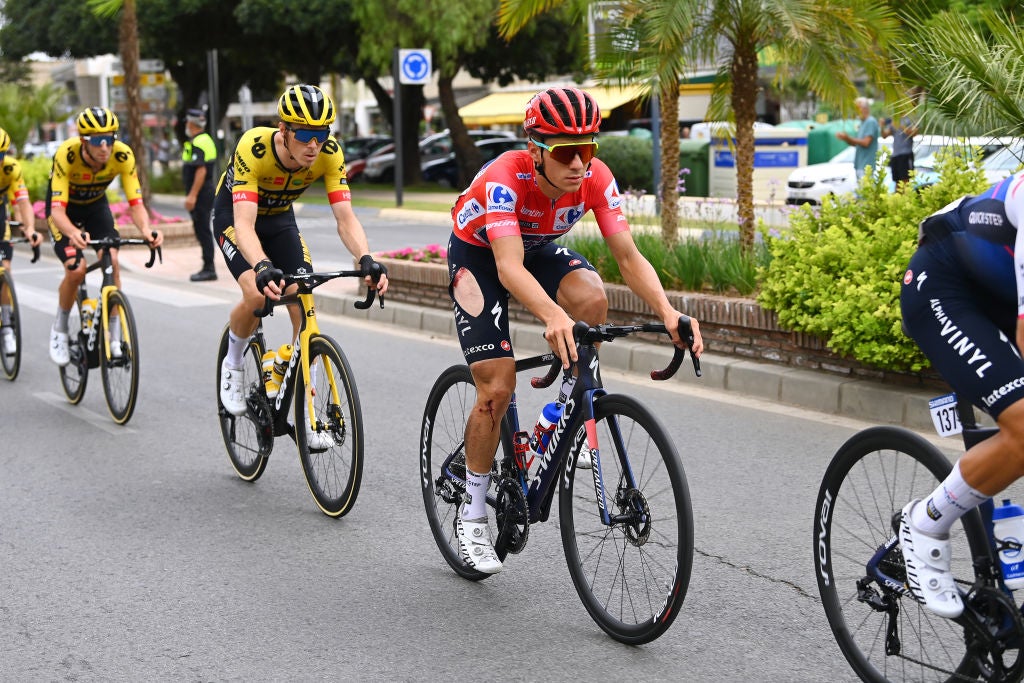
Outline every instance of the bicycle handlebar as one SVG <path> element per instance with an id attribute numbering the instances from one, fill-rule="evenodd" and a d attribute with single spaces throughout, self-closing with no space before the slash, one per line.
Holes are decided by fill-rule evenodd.
<path id="1" fill-rule="evenodd" d="M 285 274 L 283 278 L 286 287 L 294 283 L 299 285 L 299 292 L 306 293 L 311 292 L 314 288 L 331 280 L 341 277 L 363 277 L 369 274 L 375 285 L 387 270 L 375 263 L 380 269 L 370 269 L 374 272 L 367 273 L 363 269 L 338 271 L 319 273 L 291 274 Z M 276 301 L 265 296 L 264 306 L 252 312 L 257 317 L 262 318 L 273 314 L 273 307 L 295 302 L 298 298 L 297 293 L 284 295 Z M 353 305 L 358 309 L 364 310 L 370 307 L 377 296 L 377 290 L 372 286 L 368 286 L 364 300 L 356 300 Z M 382 294 L 379 298 L 380 307 L 384 308 L 384 297 Z"/>
<path id="2" fill-rule="evenodd" d="M 141 238 L 123 238 L 116 236 L 88 240 L 88 243 L 96 248 L 117 248 L 128 245 L 145 245 L 149 247 L 151 252 L 149 260 L 145 265 L 146 268 L 152 268 L 158 256 L 162 265 L 162 247 L 152 247 L 149 241 Z M 73 270 L 77 267 L 83 257 L 81 250 L 78 250 L 74 259 L 69 268 Z M 155 231 L 151 231 L 151 235 L 154 239 L 158 233 Z"/>
<path id="3" fill-rule="evenodd" d="M 670 334 L 663 323 L 646 323 L 638 325 L 606 325 L 590 326 L 584 322 L 578 322 L 574 325 L 573 334 L 578 344 L 592 344 L 602 341 L 612 341 L 617 338 L 640 332 L 648 332 Z M 681 315 L 678 324 L 678 333 L 686 348 L 674 347 L 673 357 L 667 367 L 661 370 L 653 370 L 650 374 L 652 380 L 661 381 L 671 378 L 678 370 L 689 349 L 696 377 L 702 377 L 702 372 L 699 360 L 692 352 L 694 341 L 690 316 Z M 551 385 L 562 369 L 562 361 L 556 355 L 546 376 L 531 378 L 531 385 L 535 388 L 544 388 Z"/>
<path id="4" fill-rule="evenodd" d="M 40 256 L 40 246 L 33 244 L 31 246 L 33 254 L 31 261 L 31 263 L 37 262 Z M 25 237 L 18 238 L 13 238 L 8 241 L 12 244 L 27 243 L 31 244 L 29 239 Z M 7 223 L 12 227 L 21 228 L 23 224 L 19 221 L 11 220 Z"/>

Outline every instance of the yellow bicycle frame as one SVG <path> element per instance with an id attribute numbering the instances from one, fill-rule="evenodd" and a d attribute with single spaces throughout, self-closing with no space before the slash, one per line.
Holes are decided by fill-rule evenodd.
<path id="1" fill-rule="evenodd" d="M 109 295 L 118 289 L 113 285 L 102 286 L 100 295 L 102 315 L 101 321 L 103 333 L 105 359 L 109 362 L 111 359 L 109 317 L 110 319 L 109 306 Z M 122 340 L 128 340 L 128 330 L 124 315 L 119 315 L 118 320 L 122 333 Z"/>
<path id="2" fill-rule="evenodd" d="M 314 298 L 311 292 L 296 294 L 303 314 L 303 319 L 292 354 L 301 348 L 301 370 L 305 388 L 305 394 L 304 399 L 307 404 L 306 414 L 311 430 L 316 431 L 316 415 L 313 403 L 313 385 L 311 381 L 310 362 L 310 341 L 311 337 L 320 333 L 315 314 Z M 330 386 L 332 400 L 336 405 L 341 403 L 332 370 L 329 365 L 329 358 L 322 358 Z"/>

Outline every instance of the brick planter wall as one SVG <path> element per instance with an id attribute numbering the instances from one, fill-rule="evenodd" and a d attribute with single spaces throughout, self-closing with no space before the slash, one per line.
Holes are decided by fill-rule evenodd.
<path id="1" fill-rule="evenodd" d="M 754 299 L 685 292 L 668 292 L 669 299 L 677 309 L 698 319 L 707 349 L 715 353 L 791 367 L 825 371 L 834 374 L 912 387 L 945 388 L 944 382 L 932 372 L 916 375 L 882 371 L 830 352 L 821 338 L 778 328 L 776 313 L 761 308 Z M 381 262 L 387 266 L 391 283 L 388 294 L 393 300 L 434 308 L 450 309 L 451 303 L 447 290 L 448 278 L 446 265 L 382 258 Z M 605 284 L 609 304 L 609 323 L 625 323 L 655 321 L 644 302 L 623 285 Z M 536 324 L 536 318 L 512 299 L 509 312 L 511 320 Z"/>

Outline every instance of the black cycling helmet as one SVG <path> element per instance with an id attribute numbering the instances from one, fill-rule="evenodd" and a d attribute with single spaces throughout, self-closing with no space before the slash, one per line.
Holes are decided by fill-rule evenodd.
<path id="1" fill-rule="evenodd" d="M 278 112 L 280 118 L 284 123 L 306 125 L 313 127 L 324 127 L 330 125 L 335 119 L 335 107 L 331 98 L 318 87 L 306 84 L 290 86 L 279 99 Z"/>

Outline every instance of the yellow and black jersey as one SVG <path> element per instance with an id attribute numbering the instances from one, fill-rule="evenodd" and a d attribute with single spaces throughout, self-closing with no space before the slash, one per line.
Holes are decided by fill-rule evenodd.
<path id="1" fill-rule="evenodd" d="M 116 177 L 120 176 L 122 189 L 130 205 L 135 205 L 142 202 L 142 193 L 138 178 L 135 157 L 130 147 L 122 141 L 114 140 L 109 161 L 98 171 L 94 171 L 82 158 L 82 148 L 85 143 L 81 138 L 72 138 L 62 143 L 55 154 L 49 184 L 51 206 L 83 205 L 92 203 L 104 196 L 108 187 Z"/>
<path id="2" fill-rule="evenodd" d="M 12 204 L 16 203 L 19 199 L 28 199 L 29 195 L 19 160 L 7 154 L 0 165 L 0 199 L 5 193 L 8 201 Z"/>
<path id="3" fill-rule="evenodd" d="M 248 201 L 258 203 L 258 215 L 271 215 L 285 212 L 316 179 L 323 177 L 329 202 L 351 201 L 342 148 L 333 136 L 329 136 L 312 167 L 292 171 L 277 156 L 273 138 L 280 130 L 272 127 L 256 127 L 244 133 L 237 143 L 231 162 L 218 182 L 217 193 L 229 192 L 233 202 Z"/>

